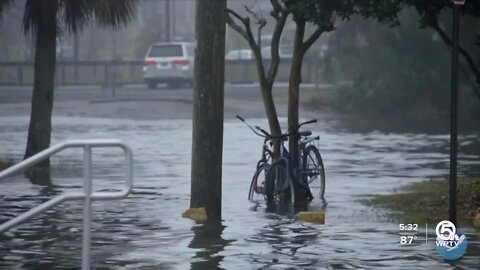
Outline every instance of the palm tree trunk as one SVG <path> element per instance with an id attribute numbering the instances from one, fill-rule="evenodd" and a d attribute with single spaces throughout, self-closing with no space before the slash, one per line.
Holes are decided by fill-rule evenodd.
<path id="1" fill-rule="evenodd" d="M 51 122 L 54 93 L 54 86 L 56 55 L 56 46 L 57 26 L 56 17 L 58 6 L 57 0 L 42 1 L 40 16 L 36 30 L 36 45 L 34 75 L 34 83 L 32 96 L 30 121 L 27 144 L 24 158 L 27 158 L 49 147 L 51 136 Z M 28 175 L 32 183 L 41 184 L 50 184 L 49 167 L 50 163 L 48 159 L 33 167 Z"/>

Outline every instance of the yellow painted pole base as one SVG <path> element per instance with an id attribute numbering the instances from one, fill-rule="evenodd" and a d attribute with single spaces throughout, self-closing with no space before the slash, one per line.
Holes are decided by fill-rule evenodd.
<path id="1" fill-rule="evenodd" d="M 323 212 L 316 212 L 310 211 L 312 212 L 307 211 L 305 212 L 299 212 L 297 215 L 297 220 L 305 222 L 308 222 L 320 224 L 325 224 L 325 213 Z"/>
<path id="2" fill-rule="evenodd" d="M 182 213 L 182 217 L 184 218 L 188 218 L 198 222 L 204 222 L 208 220 L 206 209 L 203 207 L 199 208 L 191 208 Z"/>

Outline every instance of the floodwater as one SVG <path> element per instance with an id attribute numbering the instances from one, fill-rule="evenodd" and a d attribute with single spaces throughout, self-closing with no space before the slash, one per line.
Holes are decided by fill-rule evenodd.
<path id="1" fill-rule="evenodd" d="M 443 177 L 448 173 L 448 136 L 412 133 L 354 132 L 338 129 L 330 122 L 321 121 L 311 128 L 321 136 L 320 147 L 327 173 L 326 205 L 314 201 L 311 209 L 326 209 L 326 225 L 318 225 L 299 222 L 290 216 L 266 212 L 265 206 L 247 202 L 249 183 L 263 141 L 241 123 L 233 119 L 225 121 L 223 180 L 223 221 L 221 227 L 207 227 L 182 218 L 180 213 L 189 207 L 190 180 L 191 120 L 136 121 L 58 117 L 54 120 L 52 144 L 71 138 L 119 138 L 128 143 L 134 151 L 135 167 L 135 189 L 130 198 L 119 201 L 94 202 L 93 206 L 92 261 L 95 269 L 478 269 L 480 264 L 480 235 L 472 229 L 464 228 L 469 242 L 467 254 L 459 262 L 450 264 L 441 259 L 434 249 L 434 224 L 429 224 L 427 232 L 424 224 L 419 224 L 420 229 L 413 246 L 399 245 L 399 225 L 390 221 L 382 210 L 363 205 L 358 201 L 368 195 L 392 192 L 396 188 L 414 181 Z M 67 202 L 0 236 L 0 269 L 79 269 L 81 262 L 82 213 L 81 202 Z M 69 150 L 52 159 L 54 179 L 52 188 L 32 185 L 20 175 L 1 180 L 0 199 L 0 221 L 4 221 L 62 192 L 82 188 L 82 152 Z M 122 184 L 121 151 L 114 149 L 94 149 L 94 190 L 112 189 Z M 0 158 L 22 158 L 28 123 L 26 118 L 10 118 L 0 118 Z M 477 136 L 465 134 L 460 139 L 460 174 L 479 173 L 479 152 L 468 150 L 480 141 Z M 266 126 L 266 120 L 253 118 L 252 123 Z"/>

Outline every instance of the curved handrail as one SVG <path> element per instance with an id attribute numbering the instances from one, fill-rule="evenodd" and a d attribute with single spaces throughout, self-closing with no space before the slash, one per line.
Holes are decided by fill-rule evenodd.
<path id="1" fill-rule="evenodd" d="M 82 269 L 90 269 L 90 252 L 91 202 L 94 200 L 111 200 L 124 198 L 129 195 L 133 187 L 133 153 L 129 146 L 118 140 L 92 139 L 94 140 L 68 140 L 55 145 L 44 150 L 4 170 L 0 172 L 0 179 L 7 177 L 26 168 L 34 165 L 67 148 L 84 148 L 84 192 L 66 192 L 47 201 L 39 205 L 0 225 L 0 234 L 5 232 L 12 228 L 57 205 L 65 201 L 74 200 L 85 200 L 84 207 L 84 217 L 82 257 Z M 126 185 L 122 190 L 109 192 L 92 192 L 91 161 L 91 152 L 92 148 L 99 148 L 101 147 L 118 147 L 124 149 L 125 162 Z"/>

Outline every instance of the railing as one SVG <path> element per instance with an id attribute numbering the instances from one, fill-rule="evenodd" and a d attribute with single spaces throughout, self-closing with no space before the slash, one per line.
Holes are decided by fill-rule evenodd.
<path id="1" fill-rule="evenodd" d="M 112 85 L 133 84 L 143 84 L 143 71 L 144 61 L 139 59 L 137 60 L 109 60 L 87 61 L 57 61 L 56 68 L 55 84 L 59 86 L 70 85 L 100 85 L 104 87 L 111 87 Z M 30 61 L 26 62 L 18 61 L 12 62 L 0 62 L 0 86 L 33 86 L 34 62 Z M 255 61 L 251 59 L 225 60 L 225 81 L 231 83 L 249 83 L 258 81 Z M 302 72 L 303 82 L 308 83 L 315 83 L 318 78 L 319 65 L 318 61 L 306 58 L 303 64 Z M 290 59 L 281 59 L 277 74 L 277 82 L 284 82 L 288 81 L 291 61 Z M 269 60 L 264 60 L 264 65 L 267 69 L 269 65 Z"/>
<path id="2" fill-rule="evenodd" d="M 142 71 L 144 60 L 102 60 L 98 61 L 57 61 L 56 68 L 55 85 L 100 85 L 106 87 L 116 84 L 131 84 L 142 83 L 143 79 L 142 75 Z M 33 85 L 34 62 L 30 61 L 12 61 L 8 62 L 0 62 L 0 85 L 7 86 L 28 86 Z"/>
<path id="3" fill-rule="evenodd" d="M 90 265 L 91 239 L 90 235 L 91 231 L 91 222 L 92 200 L 112 200 L 124 198 L 130 193 L 133 187 L 133 155 L 131 149 L 125 144 L 118 140 L 69 140 L 53 146 L 36 154 L 31 157 L 0 172 L 0 179 L 6 177 L 38 163 L 43 160 L 67 148 L 84 148 L 84 183 L 83 192 L 67 192 L 52 199 L 0 225 L 0 233 L 3 233 L 14 227 L 55 206 L 65 201 L 74 200 L 84 200 L 83 236 L 82 253 L 82 270 L 90 269 Z M 100 147 L 118 147 L 124 149 L 125 161 L 126 185 L 121 191 L 105 192 L 92 192 L 92 148 L 98 148 Z"/>

